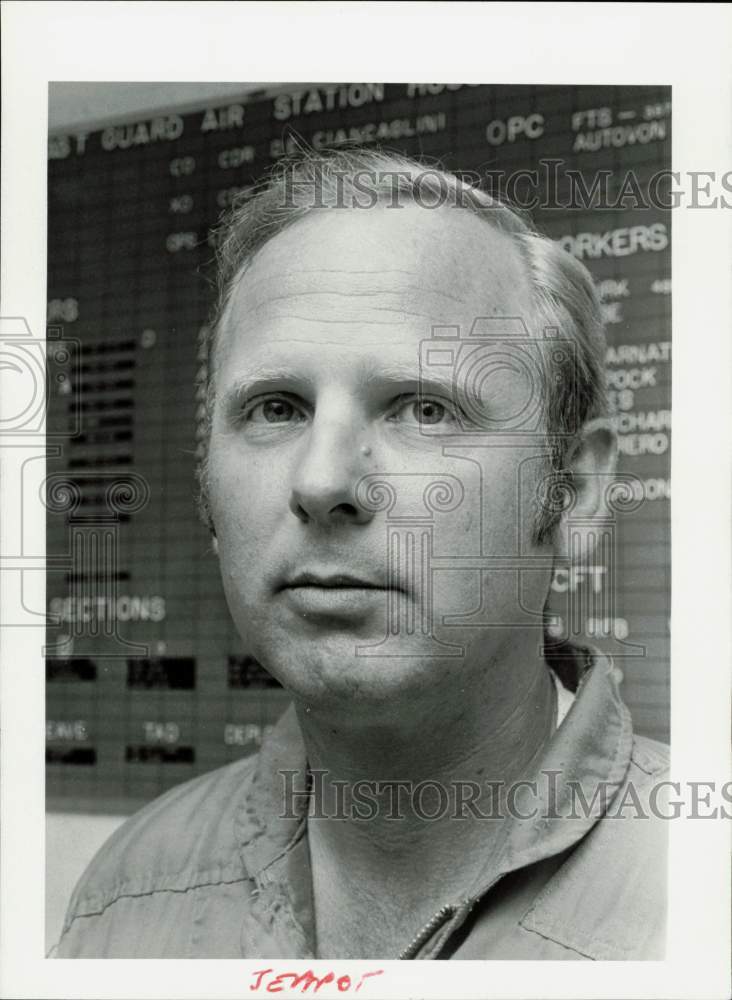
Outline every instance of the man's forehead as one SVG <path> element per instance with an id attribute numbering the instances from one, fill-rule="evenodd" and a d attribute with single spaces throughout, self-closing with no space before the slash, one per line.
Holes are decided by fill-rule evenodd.
<path id="1" fill-rule="evenodd" d="M 394 210 L 381 206 L 371 210 L 337 209 L 315 211 L 275 236 L 255 255 L 234 287 L 223 326 L 233 332 L 278 322 L 333 325 L 356 324 L 398 332 L 400 327 L 420 325 L 427 336 L 433 324 L 469 325 L 476 315 L 519 315 L 528 308 L 531 293 L 523 262 L 509 237 L 467 211 L 445 208 L 431 211 L 412 204 Z"/>

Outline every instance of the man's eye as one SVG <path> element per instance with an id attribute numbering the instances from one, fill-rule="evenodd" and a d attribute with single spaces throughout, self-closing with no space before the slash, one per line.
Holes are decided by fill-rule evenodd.
<path id="1" fill-rule="evenodd" d="M 258 424 L 285 424 L 298 421 L 303 418 L 303 414 L 289 399 L 281 397 L 273 397 L 255 403 L 248 408 L 245 415 L 247 422 Z"/>
<path id="2" fill-rule="evenodd" d="M 414 422 L 423 426 L 434 425 L 452 421 L 454 416 L 446 402 L 435 399 L 421 397 L 406 400 L 394 411 L 394 418 L 401 422 Z"/>

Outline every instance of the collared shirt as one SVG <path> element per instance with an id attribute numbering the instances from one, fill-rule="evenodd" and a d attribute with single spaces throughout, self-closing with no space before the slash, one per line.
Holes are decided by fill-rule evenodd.
<path id="1" fill-rule="evenodd" d="M 667 826 L 660 813 L 658 792 L 668 761 L 665 746 L 632 734 L 630 715 L 620 697 L 611 661 L 594 653 L 575 674 L 577 693 L 571 706 L 561 690 L 559 703 L 566 716 L 548 744 L 538 774 L 549 777 L 521 807 L 521 817 L 504 818 L 499 850 L 492 849 L 470 892 L 461 899 L 445 898 L 445 905 L 412 941 L 405 941 L 399 954 L 372 957 L 416 959 L 660 959 L 664 953 Z M 283 772 L 307 775 L 306 753 L 293 708 L 288 709 L 256 757 L 241 760 L 172 789 L 131 818 L 103 845 L 72 895 L 56 957 L 217 958 L 315 958 L 315 929 L 305 795 L 298 810 L 283 809 Z"/>

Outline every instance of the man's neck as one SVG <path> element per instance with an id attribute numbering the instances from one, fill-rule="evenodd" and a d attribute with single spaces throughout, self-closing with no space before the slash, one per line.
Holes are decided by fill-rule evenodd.
<path id="1" fill-rule="evenodd" d="M 325 720 L 300 706 L 298 712 L 313 777 L 313 802 L 309 830 L 319 954 L 323 957 L 373 957 L 382 935 L 387 958 L 395 948 L 395 934 L 409 937 L 443 904 L 463 897 L 495 853 L 504 822 L 496 819 L 496 791 L 532 774 L 554 729 L 555 694 L 550 672 L 535 656 L 531 659 L 494 661 L 467 682 L 465 690 L 430 706 L 428 699 L 417 719 L 415 709 L 405 706 L 402 724 L 344 724 L 343 720 Z"/>

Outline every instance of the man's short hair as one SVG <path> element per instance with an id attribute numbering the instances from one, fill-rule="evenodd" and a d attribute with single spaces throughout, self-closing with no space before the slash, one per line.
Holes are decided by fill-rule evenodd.
<path id="1" fill-rule="evenodd" d="M 542 397 L 547 450 L 547 475 L 536 498 L 532 540 L 537 545 L 551 539 L 560 518 L 571 475 L 565 466 L 569 445 L 585 422 L 608 413 L 604 374 L 605 340 L 599 300 L 590 274 L 582 264 L 558 244 L 537 231 L 520 212 L 453 173 L 429 166 L 397 153 L 356 149 L 324 152 L 305 151 L 282 161 L 260 182 L 236 200 L 215 231 L 218 296 L 212 314 L 203 332 L 198 397 L 205 407 L 205 424 L 198 464 L 199 508 L 204 523 L 213 531 L 208 496 L 208 450 L 215 392 L 214 361 L 216 346 L 234 288 L 259 250 L 272 238 L 312 212 L 332 208 L 356 209 L 379 203 L 396 207 L 410 202 L 426 208 L 454 208 L 470 212 L 508 236 L 516 244 L 534 293 L 527 319 L 530 336 L 543 338 L 547 329 L 573 344 L 571 377 L 549 378 L 545 369 Z"/>

